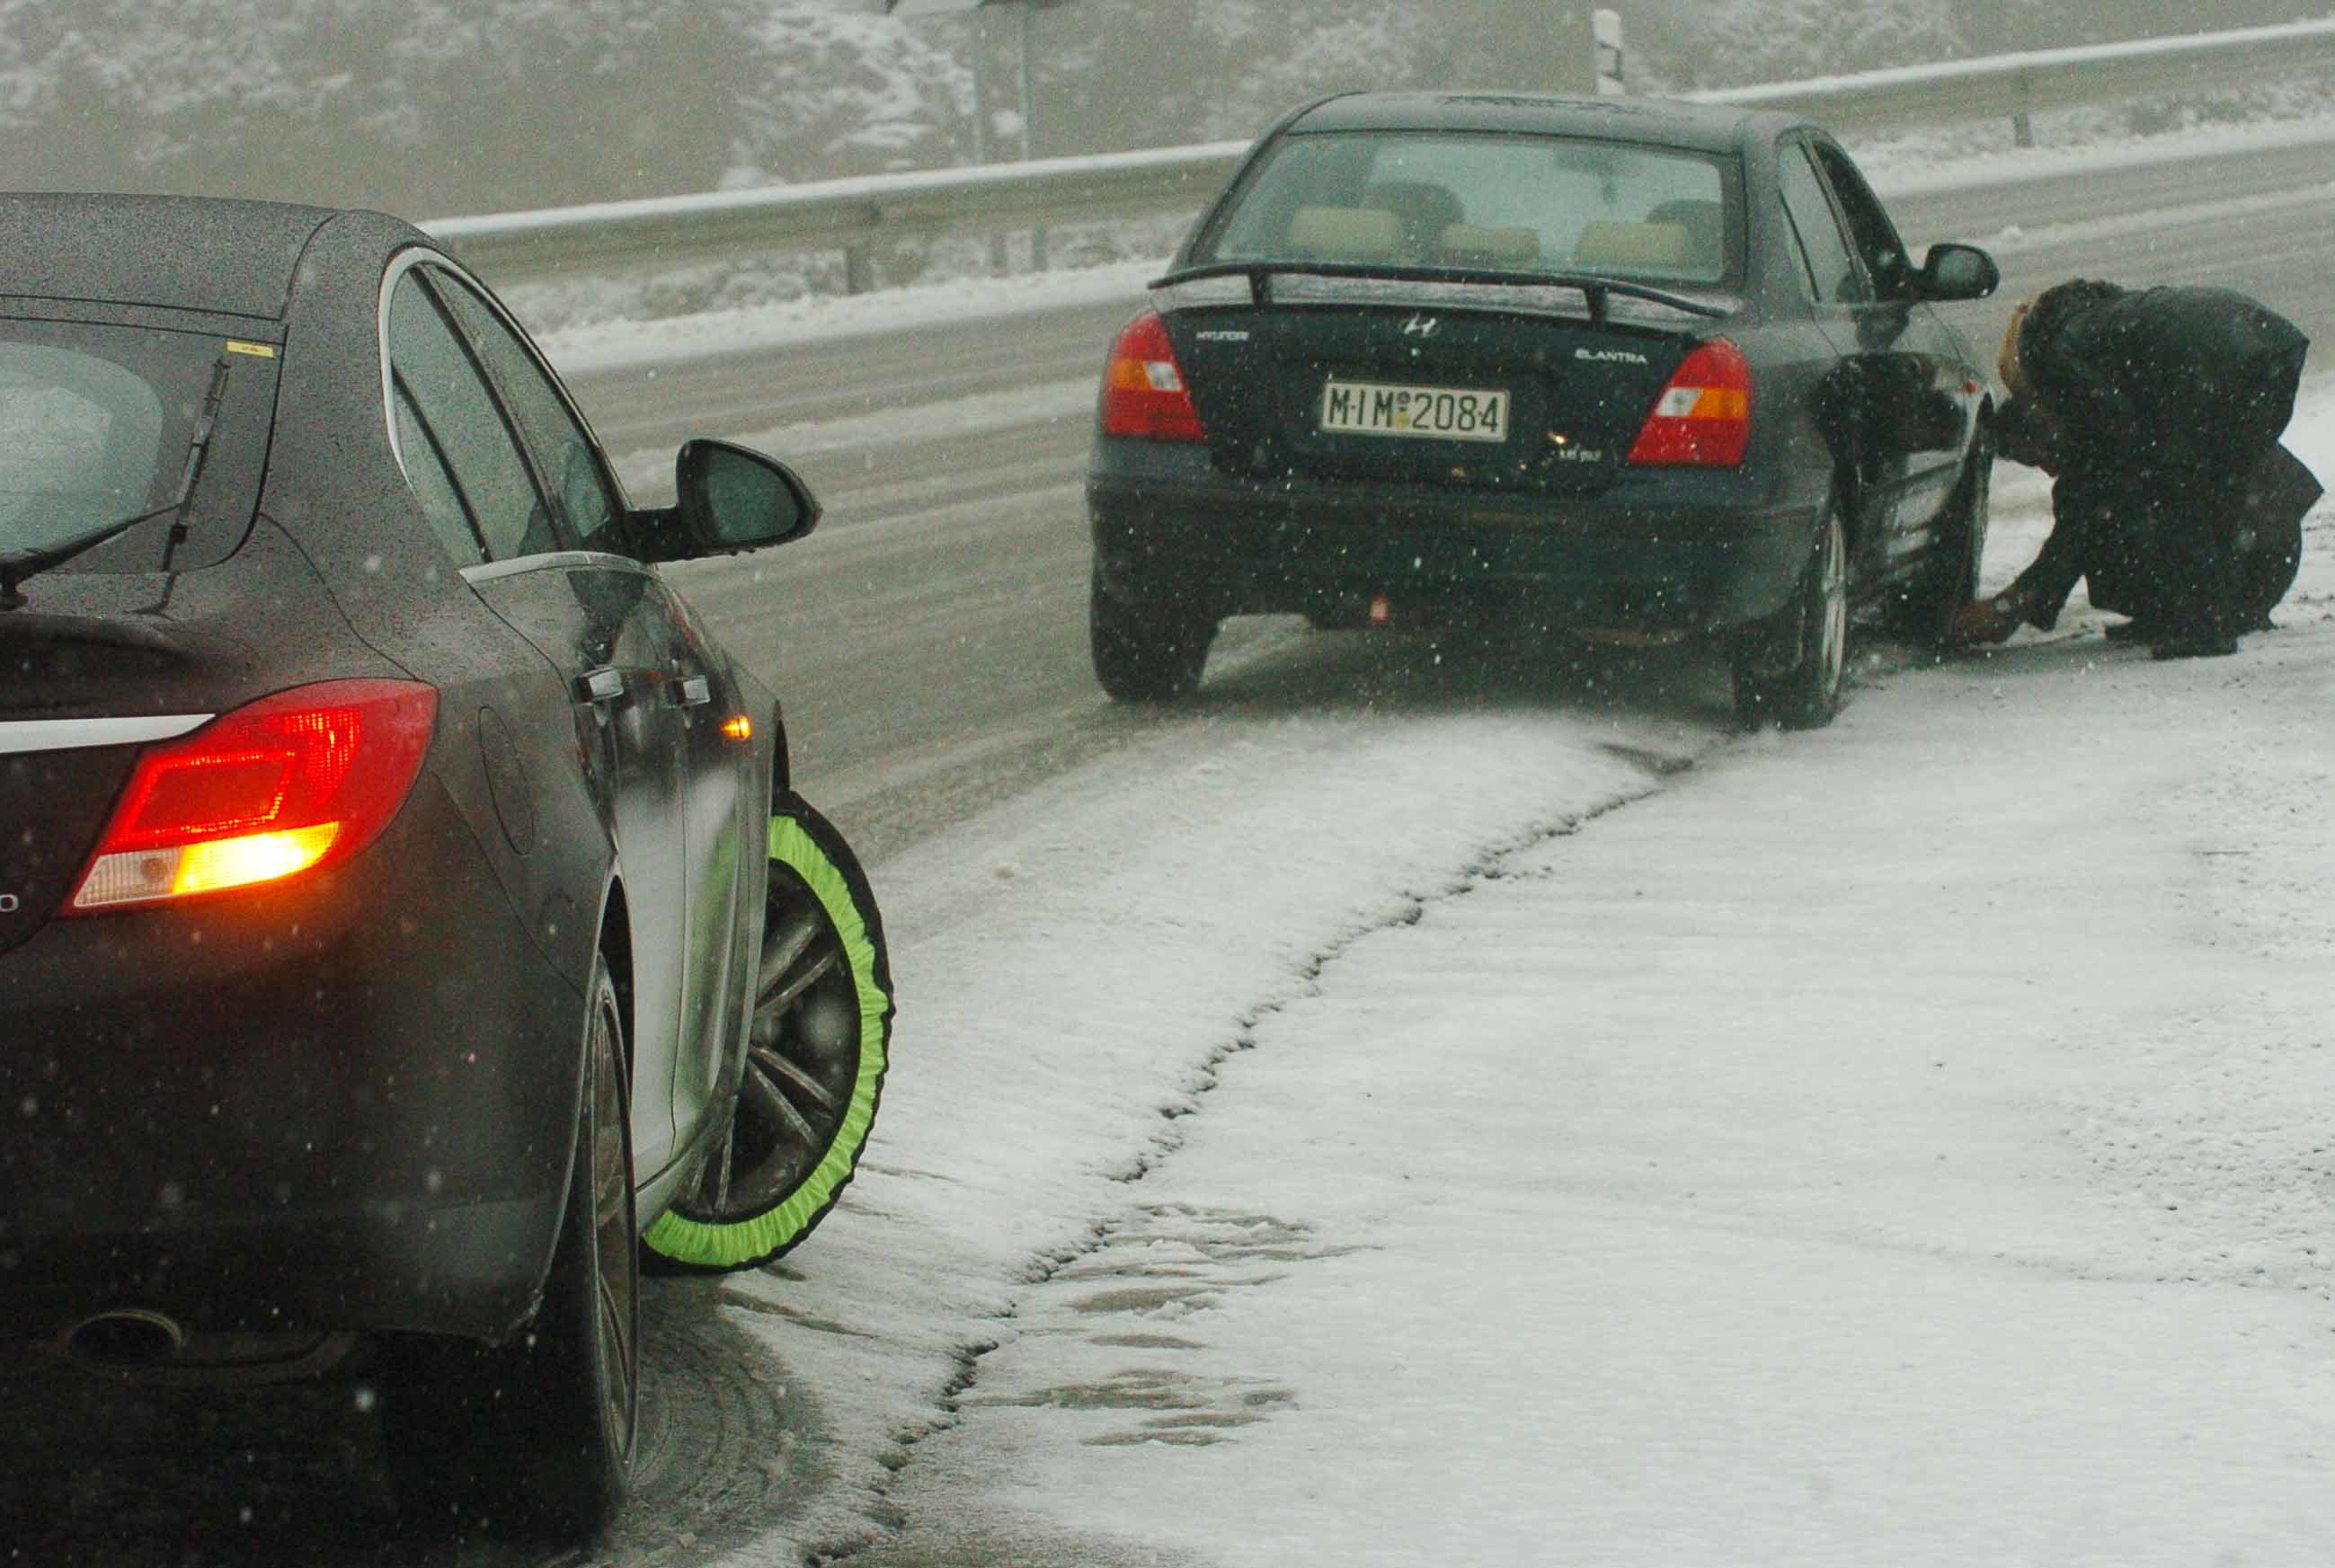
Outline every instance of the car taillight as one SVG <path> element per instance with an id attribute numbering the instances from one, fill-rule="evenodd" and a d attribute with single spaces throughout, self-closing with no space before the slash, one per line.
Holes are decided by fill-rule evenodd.
<path id="1" fill-rule="evenodd" d="M 307 685 L 276 693 L 228 713 L 184 738 L 142 752 L 66 912 L 100 912 L 257 886 L 349 858 L 390 824 L 410 791 L 430 743 L 437 694 L 429 685 L 390 680 L 347 680 Z"/>
<path id="2" fill-rule="evenodd" d="M 1646 421 L 1629 456 L 1630 464 L 1642 466 L 1737 467 L 1742 463 L 1750 438 L 1752 394 L 1750 365 L 1741 351 L 1725 339 L 1713 339 L 1698 345 L 1681 364 Z"/>
<path id="3" fill-rule="evenodd" d="M 1158 312 L 1146 310 L 1123 331 L 1113 348 L 1102 391 L 1101 426 L 1107 435 L 1167 441 L 1197 441 L 1205 439 L 1205 431 L 1185 382 L 1164 321 Z"/>

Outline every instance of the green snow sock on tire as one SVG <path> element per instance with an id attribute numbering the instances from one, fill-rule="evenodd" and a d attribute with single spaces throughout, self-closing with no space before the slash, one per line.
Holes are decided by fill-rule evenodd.
<path id="1" fill-rule="evenodd" d="M 895 1006 L 881 919 L 863 870 L 841 836 L 810 807 L 794 799 L 769 824 L 769 851 L 772 862 L 792 873 L 812 893 L 836 935 L 856 994 L 859 1048 L 857 1072 L 841 1121 L 813 1169 L 776 1204 L 751 1216 L 716 1224 L 691 1218 L 677 1206 L 661 1216 L 641 1237 L 644 1245 L 683 1269 L 732 1272 L 768 1262 L 796 1245 L 824 1218 L 852 1176 L 873 1124 L 888 1061 L 888 1044 Z"/>

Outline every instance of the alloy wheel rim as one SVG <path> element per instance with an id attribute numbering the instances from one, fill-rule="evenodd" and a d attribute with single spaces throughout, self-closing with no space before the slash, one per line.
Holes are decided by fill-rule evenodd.
<path id="1" fill-rule="evenodd" d="M 619 1027 L 614 997 L 604 996 L 595 1010 L 593 1028 L 593 1116 L 590 1182 L 593 1210 L 596 1294 L 605 1418 L 628 1448 L 638 1390 L 635 1375 L 637 1263 L 629 1167 L 625 1157 L 625 1108 L 617 1040 Z"/>
<path id="2" fill-rule="evenodd" d="M 774 865 L 748 1047 L 736 1109 L 727 1131 L 681 1207 L 689 1217 L 709 1224 L 736 1223 L 763 1214 L 810 1175 L 838 1136 L 850 1106 L 858 1069 L 859 1031 L 856 988 L 839 935 L 817 898 L 784 866 Z"/>
<path id="3" fill-rule="evenodd" d="M 1848 626 L 1847 585 L 1845 547 L 1837 520 L 1828 523 L 1821 579 L 1822 602 L 1819 653 L 1823 690 L 1828 693 L 1837 688 L 1845 670 Z"/>
<path id="4" fill-rule="evenodd" d="M 1982 469 L 1974 479 L 1972 495 L 1968 515 L 1964 590 L 1961 596 L 1966 599 L 1976 597 L 1981 578 L 1984 550 L 1991 522 L 1991 487 Z"/>

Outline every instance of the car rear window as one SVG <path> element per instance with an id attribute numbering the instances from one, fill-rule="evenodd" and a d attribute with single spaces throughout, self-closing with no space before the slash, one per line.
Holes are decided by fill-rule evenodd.
<path id="1" fill-rule="evenodd" d="M 1306 261 L 1525 272 L 1584 273 L 1662 284 L 1720 284 L 1734 276 L 1739 206 L 1735 160 L 1681 150 L 1553 136 L 1436 132 L 1339 132 L 1292 134 L 1270 151 L 1193 256 L 1193 262 Z"/>
<path id="2" fill-rule="evenodd" d="M 268 344 L 149 326 L 0 318 L 0 553 L 50 547 L 134 515 L 169 506 L 178 498 L 198 425 L 216 383 L 218 406 L 211 441 L 187 516 L 189 534 L 170 559 L 182 570 L 215 564 L 238 548 L 253 518 L 272 411 L 278 350 Z M 55 568 L 60 571 L 150 572 L 160 568 L 172 519 L 164 516 Z"/>

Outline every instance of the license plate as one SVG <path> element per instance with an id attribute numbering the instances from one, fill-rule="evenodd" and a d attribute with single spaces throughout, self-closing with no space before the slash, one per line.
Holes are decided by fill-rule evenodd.
<path id="1" fill-rule="evenodd" d="M 1319 427 L 1325 432 L 1381 437 L 1489 442 L 1503 442 L 1508 434 L 1509 394 L 1504 391 L 1403 386 L 1331 381 L 1324 388 Z"/>

